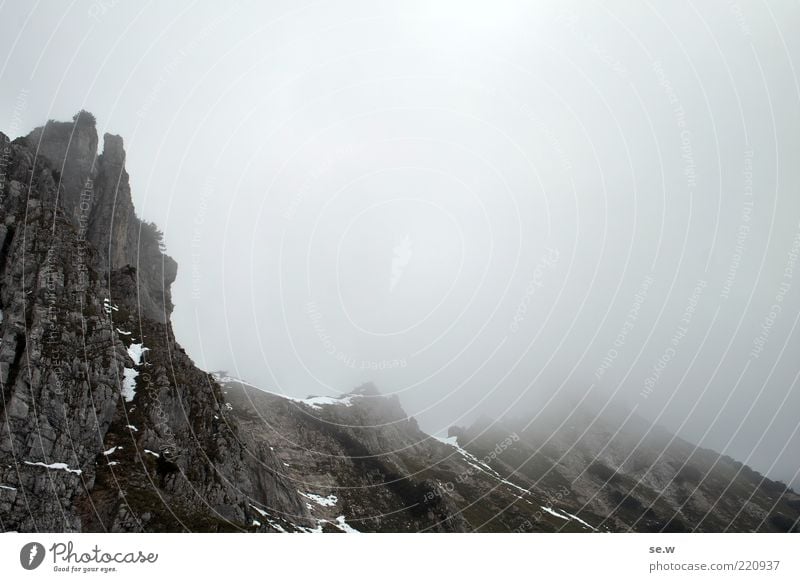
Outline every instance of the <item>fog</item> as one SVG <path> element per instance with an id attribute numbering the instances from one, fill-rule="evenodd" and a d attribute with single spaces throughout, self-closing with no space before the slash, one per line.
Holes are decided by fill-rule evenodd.
<path id="1" fill-rule="evenodd" d="M 618 401 L 697 444 L 726 453 L 777 479 L 800 484 L 798 353 L 800 213 L 800 88 L 796 75 L 800 14 L 794 3 L 679 3 L 659 7 L 635 3 L 324 2 L 208 3 L 5 3 L 0 11 L 0 131 L 18 137 L 49 118 L 67 120 L 81 108 L 96 114 L 99 129 L 124 136 L 136 211 L 159 224 L 180 272 L 173 289 L 175 332 L 186 350 L 204 370 L 223 370 L 270 390 L 295 396 L 338 395 L 368 380 L 399 398 L 407 411 L 431 434 L 488 415 L 543 413 L 554 394 Z"/>

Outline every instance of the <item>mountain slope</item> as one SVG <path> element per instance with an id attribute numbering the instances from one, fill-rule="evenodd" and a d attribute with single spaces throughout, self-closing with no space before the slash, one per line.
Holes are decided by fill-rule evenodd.
<path id="1" fill-rule="evenodd" d="M 556 499 L 523 488 L 513 481 L 505 479 L 485 462 L 458 446 L 455 438 L 439 440 L 421 431 L 414 419 L 407 416 L 396 397 L 382 397 L 372 385 L 365 385 L 340 398 L 320 397 L 297 399 L 264 391 L 235 378 L 218 374 L 230 407 L 222 412 L 228 418 L 233 417 L 252 443 L 269 442 L 283 465 L 282 472 L 306 498 L 308 507 L 316 519 L 332 524 L 343 521 L 358 531 L 558 531 L 592 531 L 591 526 L 577 517 L 558 511 Z M 518 435 L 509 432 L 492 445 L 499 451 L 494 457 L 505 455 L 518 446 Z M 480 455 L 488 461 L 492 455 Z"/>
<path id="2" fill-rule="evenodd" d="M 590 408 L 576 407 L 565 419 L 547 418 L 533 422 L 508 420 L 497 422 L 482 420 L 466 429 L 453 427 L 450 438 L 440 440 L 423 433 L 394 398 L 381 396 L 371 384 L 339 398 L 317 397 L 298 399 L 267 392 L 229 376 L 217 375 L 229 404 L 222 414 L 235 419 L 252 444 L 268 442 L 283 465 L 281 471 L 303 495 L 313 516 L 332 529 L 343 522 L 359 531 L 709 531 L 797 531 L 800 497 L 783 485 L 764 478 L 731 459 L 697 447 L 640 418 L 617 411 L 598 418 Z"/>
<path id="3" fill-rule="evenodd" d="M 520 440 L 516 447 L 489 463 L 498 471 L 540 490 L 561 492 L 559 503 L 565 511 L 581 514 L 602 530 L 619 531 L 698 531 L 702 532 L 745 531 L 783 532 L 799 530 L 800 496 L 784 485 L 770 480 L 730 458 L 696 446 L 637 416 L 617 410 L 598 416 L 594 408 L 578 406 L 562 416 L 529 420 L 507 420 L 499 423 L 479 422 L 468 428 L 457 430 L 459 441 L 477 456 L 492 448 L 493 442 L 508 430 L 518 432 Z"/>

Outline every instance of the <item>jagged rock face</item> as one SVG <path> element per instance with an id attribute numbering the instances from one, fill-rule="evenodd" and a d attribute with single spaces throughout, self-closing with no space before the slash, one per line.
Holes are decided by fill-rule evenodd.
<path id="1" fill-rule="evenodd" d="M 98 140 L 94 117 L 85 112 L 80 112 L 71 123 L 51 121 L 41 127 L 34 129 L 25 139 L 30 149 L 37 157 L 41 156 L 50 161 L 53 169 L 56 170 L 56 180 L 63 187 L 60 192 L 62 208 L 78 210 L 80 206 L 80 195 L 88 180 L 96 174 Z M 77 215 L 70 214 L 68 218 L 77 219 Z"/>
<path id="2" fill-rule="evenodd" d="M 154 225 L 143 222 L 136 216 L 131 196 L 128 173 L 125 168 L 125 154 L 122 137 L 105 133 L 102 155 L 98 152 L 98 140 L 94 117 L 86 112 L 79 112 L 71 123 L 51 121 L 33 131 L 24 139 L 36 155 L 45 158 L 57 172 L 55 177 L 60 184 L 61 205 L 78 230 L 97 251 L 94 264 L 95 269 L 106 274 L 130 264 L 137 268 L 139 303 L 144 316 L 163 322 L 168 322 L 173 306 L 171 301 L 170 288 L 177 274 L 177 263 L 162 252 L 160 245 L 161 235 Z"/>
<path id="3" fill-rule="evenodd" d="M 268 448 L 254 455 L 243 446 L 236 423 L 221 422 L 222 397 L 218 385 L 195 366 L 179 345 L 164 315 L 169 312 L 168 293 L 139 311 L 139 305 L 168 263 L 155 238 L 140 248 L 116 246 L 143 225 L 134 217 L 120 139 L 106 137 L 107 153 L 91 168 L 91 155 L 73 150 L 73 143 L 92 150 L 94 125 L 79 120 L 74 124 L 52 124 L 12 143 L 0 133 L 2 154 L 0 172 L 0 385 L 0 529 L 24 531 L 175 531 L 270 530 L 254 524 L 257 507 L 288 517 L 298 527 L 311 523 L 301 497 L 276 474 L 277 460 Z M 53 167 L 64 151 L 62 171 Z M 115 223 L 123 208 L 128 217 Z M 38 156 L 30 143 L 40 144 Z"/>
<path id="4" fill-rule="evenodd" d="M 66 215 L 55 206 L 57 187 L 51 171 L 42 164 L 33 165 L 34 154 L 18 143 L 10 144 L 5 136 L 0 136 L 8 150 L 0 211 L 2 250 L 0 257 L 0 308 L 3 312 L 0 363 L 4 423 L 0 425 L 0 485 L 0 517 L 4 529 L 61 531 L 79 529 L 80 523 L 71 506 L 76 490 L 93 485 L 94 469 L 86 460 L 94 456 L 110 423 L 119 396 L 114 379 L 122 372 L 124 347 L 102 321 L 102 282 L 88 266 L 94 260 L 93 249 L 80 240 Z M 63 468 L 49 469 L 38 464 L 63 463 Z"/>
<path id="5" fill-rule="evenodd" d="M 135 395 L 118 407 L 105 440 L 106 451 L 114 449 L 112 454 L 98 456 L 98 484 L 84 502 L 86 520 L 96 529 L 116 531 L 222 531 L 251 530 L 257 507 L 282 515 L 296 524 L 306 523 L 306 512 L 298 494 L 278 477 L 276 458 L 268 449 L 254 452 L 244 445 L 236 423 L 225 423 L 220 415 L 225 401 L 216 382 L 197 368 L 176 342 L 170 326 L 136 316 L 135 272 L 130 268 L 112 273 L 111 319 L 130 353 L 132 346 L 141 345 L 144 351 L 137 372 Z M 120 485 L 125 492 L 124 500 L 116 493 Z"/>

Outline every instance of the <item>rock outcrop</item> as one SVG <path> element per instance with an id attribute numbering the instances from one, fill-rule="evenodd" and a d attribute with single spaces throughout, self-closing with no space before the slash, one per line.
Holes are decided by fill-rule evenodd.
<path id="1" fill-rule="evenodd" d="M 3 156 L 0 171 L 0 373 L 0 529 L 26 531 L 208 531 L 265 529 L 253 525 L 261 510 L 284 516 L 299 527 L 311 522 L 301 497 L 277 473 L 278 460 L 267 450 L 253 454 L 242 444 L 237 425 L 220 421 L 222 398 L 218 384 L 195 366 L 176 341 L 168 318 L 172 307 L 168 289 L 176 273 L 175 263 L 161 251 L 157 229 L 136 218 L 124 165 L 125 155 L 120 137 L 106 135 L 104 154 L 96 157 L 97 140 L 93 117 L 82 112 L 70 123 L 52 122 L 13 142 L 0 133 Z"/>
<path id="2" fill-rule="evenodd" d="M 98 140 L 94 117 L 83 110 L 75 116 L 72 122 L 51 121 L 31 132 L 24 140 L 37 157 L 46 159 L 55 171 L 55 179 L 59 188 L 59 204 L 73 224 L 96 251 L 92 265 L 99 272 L 107 276 L 112 271 L 131 264 L 137 269 L 137 291 L 139 304 L 143 315 L 150 319 L 168 322 L 173 308 L 170 290 L 177 274 L 177 263 L 162 251 L 162 235 L 154 224 L 142 221 L 136 216 L 131 195 L 128 173 L 125 168 L 125 153 L 121 136 L 104 134 L 102 155 L 98 149 Z"/>

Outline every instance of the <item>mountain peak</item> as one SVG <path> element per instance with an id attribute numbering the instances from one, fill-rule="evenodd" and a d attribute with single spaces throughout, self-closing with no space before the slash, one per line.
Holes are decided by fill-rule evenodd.
<path id="1" fill-rule="evenodd" d="M 142 221 L 136 214 L 125 164 L 126 156 L 123 137 L 108 133 L 103 136 L 103 155 L 98 155 L 98 139 L 95 116 L 81 109 L 69 122 L 50 121 L 29 133 L 24 139 L 28 146 L 38 156 L 47 160 L 58 173 L 58 196 L 57 201 L 78 231 L 97 251 L 96 269 L 105 274 L 129 265 L 137 266 L 137 296 L 134 307 L 148 317 L 164 323 L 168 322 L 172 311 L 171 286 L 177 274 L 177 263 L 162 251 L 162 235 L 155 225 Z"/>

